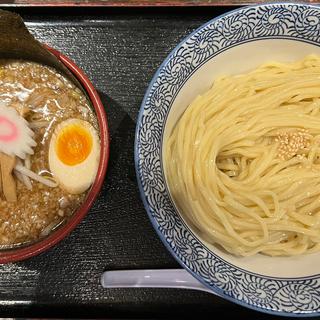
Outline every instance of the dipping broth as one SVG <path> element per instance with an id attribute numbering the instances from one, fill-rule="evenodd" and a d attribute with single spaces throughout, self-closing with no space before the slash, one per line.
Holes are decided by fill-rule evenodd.
<path id="1" fill-rule="evenodd" d="M 80 89 L 67 79 L 52 68 L 31 62 L 6 60 L 0 60 L 0 103 L 4 103 L 8 107 L 14 108 L 28 123 L 34 134 L 33 139 L 37 144 L 33 149 L 34 154 L 27 155 L 25 159 L 16 159 L 22 165 L 36 174 L 49 180 L 55 178 L 50 169 L 48 157 L 50 141 L 56 128 L 64 121 L 70 119 L 79 119 L 87 122 L 98 132 L 97 120 L 86 97 Z M 14 170 L 12 174 L 16 183 L 17 200 L 14 202 L 6 201 L 5 197 L 0 192 L 0 246 L 7 247 L 33 241 L 47 235 L 54 229 L 68 219 L 85 200 L 88 188 L 83 192 L 76 194 L 72 194 L 64 189 L 60 183 L 55 187 L 50 187 L 33 179 L 29 179 L 32 189 L 23 182 L 22 175 Z M 80 170 L 79 175 L 87 173 Z"/>

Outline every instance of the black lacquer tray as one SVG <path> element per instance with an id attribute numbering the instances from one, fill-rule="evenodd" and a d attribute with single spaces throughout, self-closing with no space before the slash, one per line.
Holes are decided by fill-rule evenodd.
<path id="1" fill-rule="evenodd" d="M 50 8 L 18 7 L 9 9 L 21 14 L 30 30 L 36 38 L 68 56 L 82 68 L 96 87 L 104 104 L 108 118 L 111 138 L 110 160 L 106 179 L 101 193 L 88 215 L 69 237 L 47 252 L 25 261 L 0 266 L 0 317 L 85 318 L 171 318 L 184 317 L 201 318 L 206 315 L 211 318 L 226 317 L 237 319 L 267 319 L 272 317 L 249 310 L 207 293 L 188 290 L 166 289 L 103 289 L 100 284 L 100 276 L 104 270 L 155 268 L 180 268 L 176 262 L 166 250 L 153 229 L 140 199 L 135 173 L 133 155 L 135 127 L 140 105 L 149 82 L 159 65 L 180 40 L 193 30 L 212 18 L 231 9 L 226 7 L 188 8 Z"/>

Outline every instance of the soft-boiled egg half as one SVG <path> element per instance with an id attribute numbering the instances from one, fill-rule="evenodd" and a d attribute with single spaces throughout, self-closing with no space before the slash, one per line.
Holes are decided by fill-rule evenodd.
<path id="1" fill-rule="evenodd" d="M 60 123 L 55 129 L 50 142 L 49 149 L 49 164 L 50 170 L 62 189 L 72 194 L 78 194 L 87 190 L 94 181 L 98 168 L 100 156 L 100 144 L 98 134 L 91 124 L 85 121 L 78 119 L 69 119 Z"/>

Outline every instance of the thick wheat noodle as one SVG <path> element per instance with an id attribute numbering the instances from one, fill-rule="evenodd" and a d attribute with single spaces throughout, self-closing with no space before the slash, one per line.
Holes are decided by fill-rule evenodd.
<path id="1" fill-rule="evenodd" d="M 269 62 L 249 73 L 218 78 L 207 92 L 195 99 L 186 110 L 175 126 L 164 146 L 164 165 L 167 182 L 174 201 L 185 220 L 207 241 L 219 245 L 232 254 L 246 256 L 261 253 L 274 256 L 283 255 L 297 255 L 320 250 L 320 56 L 310 55 L 299 61 L 288 63 Z"/>

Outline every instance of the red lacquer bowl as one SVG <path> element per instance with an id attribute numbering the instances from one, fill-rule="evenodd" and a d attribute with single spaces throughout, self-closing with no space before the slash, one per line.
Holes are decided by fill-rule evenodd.
<path id="1" fill-rule="evenodd" d="M 64 238 L 78 225 L 88 212 L 99 193 L 103 183 L 107 168 L 109 156 L 109 138 L 108 125 L 105 111 L 101 101 L 97 92 L 90 81 L 80 68 L 71 60 L 56 50 L 49 47 L 45 47 L 53 54 L 69 69 L 82 85 L 89 97 L 94 108 L 98 121 L 100 131 L 101 149 L 100 162 L 96 178 L 89 192 L 85 201 L 63 226 L 54 231 L 46 237 L 32 244 L 1 251 L 0 254 L 0 263 L 4 263 L 13 262 L 26 259 L 39 254 L 45 251 L 56 244 Z"/>

